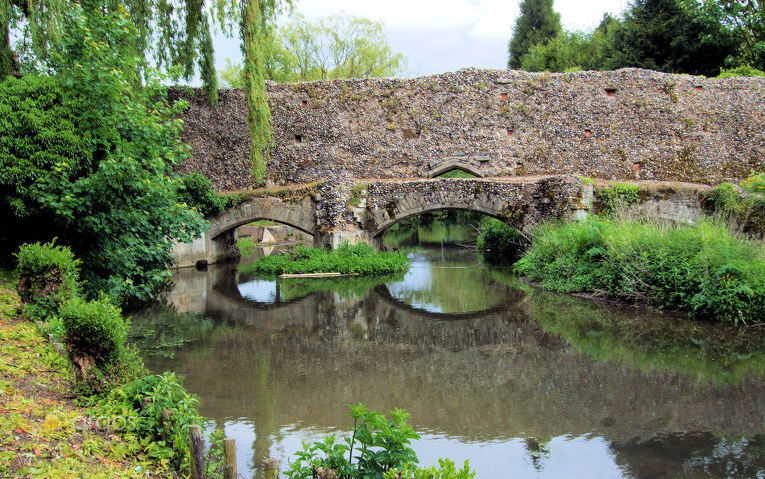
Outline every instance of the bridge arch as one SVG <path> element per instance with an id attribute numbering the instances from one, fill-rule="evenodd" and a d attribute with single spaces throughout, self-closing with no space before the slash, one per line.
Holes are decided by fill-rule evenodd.
<path id="1" fill-rule="evenodd" d="M 371 238 L 377 238 L 389 227 L 407 217 L 432 211 L 447 209 L 473 211 L 494 217 L 522 232 L 543 220 L 553 220 L 566 217 L 581 203 L 580 194 L 581 183 L 578 179 L 560 176 L 500 180 L 501 181 L 478 178 L 411 180 L 400 182 L 382 182 L 369 185 L 366 230 Z"/>
<path id="2" fill-rule="evenodd" d="M 315 208 L 311 197 L 306 197 L 298 202 L 290 202 L 275 198 L 253 198 L 208 219 L 210 226 L 207 234 L 210 239 L 215 240 L 231 232 L 240 226 L 259 220 L 269 220 L 290 226 L 309 234 L 314 235 L 316 231 Z"/>

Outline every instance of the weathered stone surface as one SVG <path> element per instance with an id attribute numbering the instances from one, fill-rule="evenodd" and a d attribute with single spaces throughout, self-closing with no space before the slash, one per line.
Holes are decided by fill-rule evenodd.
<path id="1" fill-rule="evenodd" d="M 605 72 L 580 72 L 556 74 L 466 69 L 458 72 L 403 80 L 389 79 L 343 80 L 268 85 L 275 143 L 267 169 L 267 180 L 275 184 L 291 184 L 330 179 L 346 185 L 349 178 L 428 178 L 456 166 L 484 177 L 563 174 L 576 174 L 605 179 L 659 179 L 711 184 L 727 179 L 739 179 L 765 167 L 765 78 L 709 79 L 634 69 Z M 199 91 L 174 93 L 188 96 L 192 106 L 184 116 L 184 140 L 192 144 L 192 157 L 183 167 L 184 171 L 198 170 L 211 177 L 219 190 L 247 189 L 251 184 L 245 100 L 241 91 L 222 90 L 218 106 L 210 108 Z"/>

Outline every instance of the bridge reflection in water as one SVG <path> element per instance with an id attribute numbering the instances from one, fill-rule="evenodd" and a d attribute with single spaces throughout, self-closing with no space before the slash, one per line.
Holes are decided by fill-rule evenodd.
<path id="1" fill-rule="evenodd" d="M 216 267 L 204 272 L 185 270 L 176 273 L 176 287 L 170 297 L 178 313 L 203 313 L 216 321 L 203 338 L 177 350 L 172 358 L 146 358 L 153 370 L 174 369 L 185 376 L 187 387 L 200 396 L 202 412 L 237 440 L 240 471 L 253 471 L 262 457 L 280 456 L 283 468 L 302 440 L 314 440 L 327 431 L 351 427 L 346 404 L 362 402 L 377 410 L 405 407 L 422 438 L 414 447 L 426 465 L 445 455 L 460 462 L 468 457 L 481 478 L 528 477 L 758 477 L 765 474 L 763 352 L 749 350 L 739 361 L 724 357 L 697 358 L 682 343 L 663 350 L 639 343 L 640 328 L 658 322 L 684 328 L 684 323 L 667 316 L 608 307 L 583 300 L 521 291 L 505 274 L 485 271 L 484 287 L 502 292 L 501 300 L 480 311 L 441 313 L 414 305 L 384 282 L 330 291 L 273 284 L 269 303 L 246 299 L 248 278 L 229 267 Z M 720 344 L 738 344 L 716 325 L 702 325 L 700 334 L 720 339 Z M 635 338 L 614 335 L 609 321 L 626 321 L 637 329 Z M 584 335 L 574 326 L 577 316 L 599 323 L 586 325 L 602 337 Z M 136 317 L 136 328 L 152 318 Z"/>

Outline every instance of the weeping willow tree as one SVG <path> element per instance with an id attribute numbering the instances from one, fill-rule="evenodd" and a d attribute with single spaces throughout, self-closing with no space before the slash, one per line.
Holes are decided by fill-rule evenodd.
<path id="1" fill-rule="evenodd" d="M 140 41 L 135 45 L 136 53 L 147 59 L 140 67 L 144 71 L 151 66 L 168 71 L 175 77 L 189 80 L 195 75 L 197 66 L 209 101 L 214 104 L 217 100 L 217 75 L 215 71 L 211 30 L 210 11 L 204 7 L 204 0 L 0 0 L 0 80 L 8 75 L 20 76 L 27 73 L 50 71 L 50 46 L 59 41 L 64 17 L 77 2 L 87 14 L 103 14 L 115 12 L 122 6 L 140 33 Z"/>
<path id="2" fill-rule="evenodd" d="M 279 5 L 273 0 L 242 0 L 241 7 L 241 25 L 242 51 L 245 59 L 244 70 L 244 85 L 248 106 L 248 125 L 252 142 L 251 149 L 251 158 L 253 166 L 253 177 L 256 184 L 262 184 L 265 176 L 265 160 L 271 141 L 271 118 L 266 96 L 263 66 L 264 62 L 264 53 L 269 30 L 269 17 L 274 15 Z"/>
<path id="3" fill-rule="evenodd" d="M 140 34 L 140 40 L 134 47 L 146 61 L 138 67 L 143 70 L 153 67 L 168 71 L 176 78 L 190 80 L 198 71 L 210 104 L 217 103 L 217 75 L 215 67 L 211 30 L 214 26 L 228 36 L 233 36 L 238 27 L 242 42 L 241 47 L 244 55 L 245 89 L 249 109 L 248 122 L 252 142 L 251 155 L 255 184 L 263 184 L 265 170 L 265 162 L 271 142 L 271 119 L 266 97 L 264 77 L 265 50 L 269 47 L 275 18 L 284 7 L 291 6 L 293 0 L 211 0 L 208 4 L 203 0 L 0 0 L 0 80 L 8 75 L 20 76 L 31 72 L 45 72 L 50 70 L 50 46 L 60 40 L 62 20 L 73 5 L 78 2 L 87 13 L 102 14 L 124 8 Z"/>

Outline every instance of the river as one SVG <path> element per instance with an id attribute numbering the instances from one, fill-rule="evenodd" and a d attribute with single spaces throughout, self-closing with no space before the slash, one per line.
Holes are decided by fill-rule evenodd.
<path id="1" fill-rule="evenodd" d="M 762 328 L 743 332 L 723 325 L 693 322 L 684 317 L 540 291 L 519 281 L 506 270 L 485 267 L 470 249 L 421 247 L 408 250 L 413 263 L 408 273 L 394 277 L 277 281 L 260 279 L 244 272 L 247 264 L 176 271 L 168 303 L 137 314 L 132 320 L 132 336 L 142 350 L 148 367 L 155 371 L 173 370 L 184 376 L 187 389 L 200 396 L 200 412 L 237 441 L 238 468 L 243 477 L 256 477 L 262 458 L 277 457 L 283 470 L 303 441 L 313 441 L 330 432 L 343 435 L 352 425 L 347 405 L 361 402 L 375 410 L 406 409 L 420 438 L 412 444 L 423 465 L 436 464 L 439 457 L 448 457 L 460 464 L 467 458 L 480 478 L 765 478 L 765 353 Z"/>

